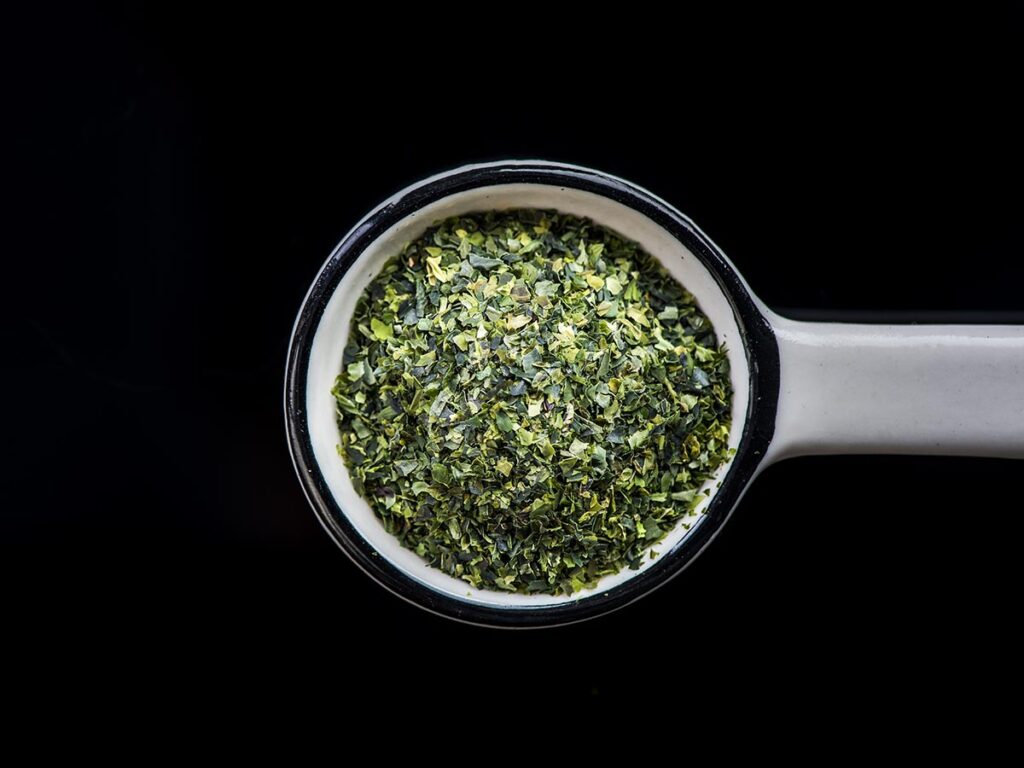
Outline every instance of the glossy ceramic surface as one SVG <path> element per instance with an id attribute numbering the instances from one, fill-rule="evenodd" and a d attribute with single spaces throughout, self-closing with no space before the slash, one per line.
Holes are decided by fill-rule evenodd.
<path id="1" fill-rule="evenodd" d="M 1024 457 L 1024 326 L 908 326 L 800 323 L 777 316 L 757 299 L 722 252 L 690 220 L 661 199 L 621 179 L 580 167 L 535 161 L 509 162 L 462 167 L 413 185 L 383 203 L 352 229 L 323 266 L 302 306 L 292 336 L 286 373 L 285 409 L 290 448 L 303 488 L 326 530 L 357 565 L 390 590 L 424 608 L 458 620 L 498 626 L 534 627 L 579 621 L 622 607 L 677 575 L 709 544 L 731 513 L 751 480 L 768 464 L 787 457 L 819 453 L 914 453 Z M 517 207 L 546 208 L 588 217 L 640 243 L 694 294 L 729 351 L 734 390 L 732 444 L 737 454 L 707 486 L 710 496 L 698 515 L 685 520 L 654 548 L 659 555 L 639 569 L 606 577 L 594 588 L 569 597 L 509 594 L 476 589 L 429 566 L 385 532 L 366 502 L 355 493 L 335 448 L 338 438 L 330 389 L 338 372 L 355 301 L 386 259 L 435 221 L 452 214 Z"/>

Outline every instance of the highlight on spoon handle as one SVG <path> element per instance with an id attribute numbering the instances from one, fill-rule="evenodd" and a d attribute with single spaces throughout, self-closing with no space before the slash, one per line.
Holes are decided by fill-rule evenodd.
<path id="1" fill-rule="evenodd" d="M 772 315 L 771 320 L 778 341 L 780 358 L 780 390 L 774 437 L 767 458 L 769 462 L 798 455 L 871 453 L 952 455 L 1024 458 L 1024 325 L 877 325 L 799 322 Z"/>

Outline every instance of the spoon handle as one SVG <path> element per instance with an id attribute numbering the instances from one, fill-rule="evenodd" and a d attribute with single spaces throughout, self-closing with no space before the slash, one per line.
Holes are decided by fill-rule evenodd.
<path id="1" fill-rule="evenodd" d="M 799 322 L 772 315 L 780 356 L 780 391 L 774 438 L 767 459 L 771 461 L 798 455 L 859 453 L 924 454 L 1024 458 L 1024 325 L 877 325 Z"/>

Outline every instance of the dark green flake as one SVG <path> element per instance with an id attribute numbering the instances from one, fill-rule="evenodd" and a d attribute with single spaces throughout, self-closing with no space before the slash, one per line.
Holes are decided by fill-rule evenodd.
<path id="1" fill-rule="evenodd" d="M 698 490 L 728 458 L 730 392 L 727 356 L 692 296 L 636 244 L 586 220 L 550 212 L 524 210 L 459 216 L 434 226 L 387 264 L 356 304 L 352 332 L 334 390 L 341 436 L 339 450 L 358 489 L 390 532 L 436 567 L 477 587 L 528 593 L 572 594 L 623 568 L 638 569 L 648 549 L 705 498 Z"/>

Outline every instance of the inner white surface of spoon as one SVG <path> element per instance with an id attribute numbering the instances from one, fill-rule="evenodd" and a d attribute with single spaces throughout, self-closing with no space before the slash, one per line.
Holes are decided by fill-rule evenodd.
<path id="1" fill-rule="evenodd" d="M 712 275 L 684 245 L 653 221 L 629 207 L 602 196 L 580 190 L 540 184 L 507 184 L 462 191 L 427 205 L 398 222 L 366 248 L 342 278 L 326 306 L 315 333 L 311 347 L 305 397 L 309 432 L 314 454 L 329 490 L 358 533 L 382 556 L 409 577 L 450 597 L 478 604 L 499 607 L 536 607 L 580 600 L 605 591 L 642 572 L 656 562 L 646 555 L 639 570 L 626 570 L 602 578 L 595 587 L 570 596 L 528 595 L 478 589 L 429 565 L 385 530 L 368 503 L 354 491 L 347 469 L 335 448 L 340 441 L 331 389 L 340 370 L 355 303 L 385 262 L 437 221 L 458 214 L 518 208 L 550 209 L 588 218 L 638 243 L 664 265 L 671 275 L 696 297 L 700 308 L 712 323 L 720 343 L 725 343 L 729 355 L 733 393 L 729 446 L 737 448 L 749 406 L 749 369 L 742 338 L 730 303 Z M 733 464 L 728 461 L 704 487 L 711 492 L 697 513 L 681 519 L 667 536 L 651 548 L 660 558 L 677 546 L 700 521 L 700 514 Z"/>

